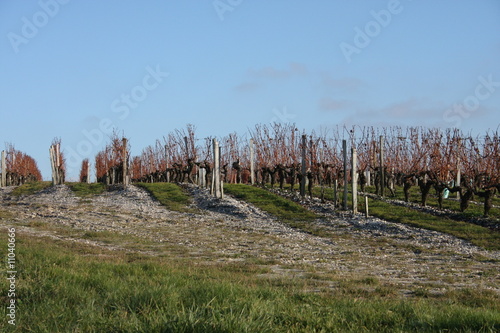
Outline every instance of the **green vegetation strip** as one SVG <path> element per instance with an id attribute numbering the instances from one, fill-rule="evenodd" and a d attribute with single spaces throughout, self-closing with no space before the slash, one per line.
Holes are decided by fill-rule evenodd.
<path id="1" fill-rule="evenodd" d="M 177 185 L 173 183 L 137 183 L 136 185 L 145 189 L 146 190 L 163 205 L 167 207 L 170 210 L 182 212 L 193 212 L 194 210 L 186 206 L 190 204 L 190 197 L 182 188 Z"/>
<path id="2" fill-rule="evenodd" d="M 473 244 L 489 250 L 500 250 L 500 233 L 478 225 L 431 214 L 402 206 L 392 204 L 381 200 L 369 199 L 369 214 L 384 220 L 394 222 L 401 223 L 417 227 L 446 233 L 471 242 Z M 333 198 L 333 190 L 330 188 L 325 188 L 325 198 L 329 199 Z M 364 208 L 364 200 L 361 195 L 358 199 L 359 206 L 357 211 L 362 212 Z M 314 196 L 320 196 L 320 187 L 315 187 L 313 191 Z M 348 208 L 352 207 L 351 193 L 348 194 Z M 343 193 L 339 191 L 340 198 L 342 198 Z"/>
<path id="3" fill-rule="evenodd" d="M 476 203 L 469 202 L 469 207 L 462 214 L 460 211 L 460 204 L 459 200 L 456 200 L 458 194 L 450 192 L 448 198 L 443 199 L 443 209 L 448 209 L 458 213 L 465 218 L 476 217 L 483 217 L 484 211 L 484 199 L 477 196 L 475 198 Z M 409 192 L 409 202 L 420 204 L 421 202 L 421 196 L 419 187 L 413 186 Z M 435 191 L 431 189 L 427 201 L 427 206 L 438 208 L 438 199 Z M 402 187 L 395 187 L 395 197 L 389 197 L 390 192 L 386 189 L 385 193 L 388 198 L 404 201 L 404 193 Z M 493 207 L 490 211 L 489 215 L 491 219 L 500 219 L 500 208 Z M 500 200 L 498 197 L 494 197 L 492 201 L 494 205 L 500 205 Z M 375 187 L 367 187 L 367 191 L 371 193 L 375 193 Z"/>
<path id="4" fill-rule="evenodd" d="M 11 193 L 11 194 L 16 196 L 25 195 L 31 195 L 42 190 L 51 186 L 52 186 L 52 182 L 48 181 L 38 181 L 36 182 L 29 182 L 15 188 Z"/>
<path id="5" fill-rule="evenodd" d="M 469 206 L 465 212 L 460 212 L 460 202 L 456 198 L 456 193 L 450 193 L 448 198 L 443 200 L 443 209 L 448 209 L 456 213 L 462 218 L 483 217 L 484 207 L 482 198 L 477 197 L 475 198 L 477 203 L 470 202 Z M 415 186 L 410 189 L 410 194 L 409 201 L 420 205 L 421 201 L 420 189 L 416 186 Z M 385 196 L 390 199 L 394 199 L 404 201 L 404 195 L 402 187 L 396 186 L 395 189 L 395 197 L 391 197 L 388 189 L 385 190 Z M 435 191 L 431 190 L 427 199 L 427 206 L 438 208 L 438 203 L 437 196 L 435 195 Z M 493 207 L 490 212 L 490 220 L 500 219 L 500 208 Z M 324 197 L 332 201 L 333 197 L 333 189 L 330 187 L 324 187 Z M 321 197 L 321 187 L 317 186 L 313 188 L 313 195 L 317 197 Z M 375 186 L 367 186 L 365 190 L 369 193 L 375 194 Z M 500 206 L 500 200 L 498 196 L 493 198 L 493 204 Z M 338 198 L 342 199 L 344 189 L 340 188 L 338 194 Z M 349 185 L 349 191 L 352 189 Z"/>
<path id="6" fill-rule="evenodd" d="M 357 293 L 345 293 L 341 282 L 334 293 L 309 293 L 305 291 L 304 279 L 274 279 L 257 277 L 262 268 L 242 267 L 236 264 L 202 266 L 189 262 L 173 262 L 166 258 L 141 256 L 136 254 L 105 251 L 90 247 L 18 235 L 16 243 L 18 274 L 16 278 L 16 327 L 7 323 L 7 306 L 1 306 L 0 332 L 223 332 L 426 332 L 437 331 L 492 332 L 500 330 L 500 303 L 495 293 L 478 290 L 463 290 L 440 296 L 418 296 L 406 300 L 393 296 L 370 296 L 365 285 L 360 285 Z M 9 281 L 0 278 L 0 292 L 6 305 L 9 291 Z M 1 248 L 0 255 L 5 256 L 7 251 Z M 356 285 L 350 284 L 351 291 Z"/>
<path id="7" fill-rule="evenodd" d="M 224 191 L 239 199 L 243 200 L 252 204 L 266 212 L 281 219 L 295 221 L 299 220 L 306 221 L 310 221 L 318 218 L 318 216 L 297 203 L 270 192 L 268 190 L 258 187 L 241 184 L 224 184 Z"/>
<path id="8" fill-rule="evenodd" d="M 90 197 L 96 195 L 103 194 L 106 190 L 106 185 L 101 183 L 78 183 L 74 182 L 76 183 L 67 183 L 67 184 L 74 193 L 76 196 L 83 197 Z"/>
<path id="9" fill-rule="evenodd" d="M 471 223 L 463 222 L 436 216 L 409 208 L 401 206 L 393 205 L 383 201 L 370 199 L 369 202 L 369 209 L 370 215 L 375 216 L 388 221 L 392 221 L 406 224 L 417 227 L 446 233 L 471 242 L 471 243 L 489 250 L 500 250 L 500 233 Z"/>

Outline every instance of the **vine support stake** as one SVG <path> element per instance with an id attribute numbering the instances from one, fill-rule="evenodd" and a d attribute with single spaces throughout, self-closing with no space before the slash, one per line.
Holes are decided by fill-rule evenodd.
<path id="1" fill-rule="evenodd" d="M 249 143 L 250 155 L 250 172 L 251 184 L 254 185 L 255 181 L 255 172 L 254 167 L 255 169 L 254 162 L 254 140 L 252 139 L 251 138 Z"/>
<path id="2" fill-rule="evenodd" d="M 123 184 L 125 188 L 128 184 L 128 174 L 127 147 L 127 140 L 126 138 L 122 138 L 122 145 L 123 143 L 122 151 L 123 171 Z"/>
<path id="3" fill-rule="evenodd" d="M 2 171 L 0 183 L 0 187 L 5 187 L 6 185 L 6 173 L 7 175 L 6 168 L 6 155 L 4 149 L 1 153 L 1 171 Z"/>
<path id="4" fill-rule="evenodd" d="M 364 197 L 365 205 L 364 209 L 365 217 L 368 218 L 369 216 L 369 212 L 368 197 L 366 194 Z"/>
<path id="5" fill-rule="evenodd" d="M 220 198 L 222 197 L 221 185 L 222 185 L 220 174 L 220 149 L 218 141 L 215 139 L 213 139 L 213 146 L 214 166 L 212 176 L 212 193 L 215 197 Z"/>
<path id="6" fill-rule="evenodd" d="M 357 187 L 357 152 L 356 148 L 352 148 L 351 153 L 352 151 L 352 180 L 351 178 L 352 184 L 352 209 L 354 215 L 358 212 L 358 208 Z"/>
<path id="7" fill-rule="evenodd" d="M 302 198 L 303 200 L 305 196 L 306 178 L 306 153 L 307 145 L 306 141 L 307 139 L 306 135 L 302 135 L 302 157 L 301 172 L 302 178 L 301 176 L 300 189 L 300 194 Z"/>
<path id="8" fill-rule="evenodd" d="M 380 180 L 381 196 L 384 197 L 385 180 L 384 165 L 384 137 L 382 136 L 380 136 L 379 141 L 380 141 L 379 146 L 380 144 L 380 153 L 379 157 L 380 167 Z"/>
<path id="9" fill-rule="evenodd" d="M 343 210 L 347 211 L 348 209 L 348 177 L 347 166 L 348 162 L 347 151 L 347 141 L 343 139 L 342 143 L 343 155 L 343 161 L 344 179 L 344 183 L 343 204 Z"/>

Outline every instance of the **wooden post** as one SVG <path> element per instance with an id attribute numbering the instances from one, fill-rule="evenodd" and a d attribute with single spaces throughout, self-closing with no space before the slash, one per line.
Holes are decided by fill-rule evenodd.
<path id="1" fill-rule="evenodd" d="M 60 145 L 58 142 L 55 146 L 55 166 L 57 181 L 57 185 L 61 185 L 62 183 L 62 176 L 60 166 L 61 166 L 60 155 Z"/>
<path id="2" fill-rule="evenodd" d="M 168 159 L 168 146 L 166 145 L 164 146 L 165 152 L 165 159 L 166 165 L 165 169 L 166 175 L 166 182 L 170 182 L 170 172 L 168 170 L 169 166 Z"/>
<path id="3" fill-rule="evenodd" d="M 91 184 L 89 183 L 91 183 L 90 174 L 90 161 L 87 160 L 87 183 Z"/>
<path id="4" fill-rule="evenodd" d="M 52 181 L 52 185 L 55 185 L 56 183 L 55 177 L 54 160 L 53 145 L 51 145 L 49 149 L 49 157 L 51 165 Z"/>
<path id="5" fill-rule="evenodd" d="M 206 169 L 200 167 L 198 170 L 198 186 L 202 187 L 202 188 L 206 187 L 205 177 L 206 175 Z"/>
<path id="6" fill-rule="evenodd" d="M 457 168 L 457 171 L 456 182 L 455 186 L 460 186 L 461 180 L 461 170 L 459 165 Z M 458 200 L 459 198 L 460 200 L 460 193 L 458 190 L 456 195 Z"/>
<path id="7" fill-rule="evenodd" d="M 213 139 L 213 148 L 214 166 L 212 176 L 212 193 L 215 197 L 220 198 L 221 196 L 221 191 L 220 187 L 221 183 L 220 170 L 220 159 L 219 152 L 220 154 L 219 144 L 216 139 Z"/>
<path id="8" fill-rule="evenodd" d="M 52 184 L 53 186 L 58 184 L 58 176 L 56 164 L 56 150 L 54 145 L 51 145 L 49 149 L 50 158 L 52 175 Z"/>
<path id="9" fill-rule="evenodd" d="M 357 187 L 357 152 L 356 148 L 352 148 L 352 206 L 353 214 L 355 214 L 358 212 L 358 208 Z"/>
<path id="10" fill-rule="evenodd" d="M 128 184 L 128 170 L 127 151 L 127 140 L 126 138 L 122 138 L 122 145 L 123 143 L 122 152 L 123 172 L 123 184 L 125 188 Z"/>
<path id="11" fill-rule="evenodd" d="M 368 218 L 369 216 L 369 211 L 368 200 L 368 196 L 365 195 L 364 197 L 365 205 L 364 209 L 365 211 L 365 217 Z"/>
<path id="12" fill-rule="evenodd" d="M 343 165 L 344 171 L 344 186 L 343 205 L 343 209 L 346 210 L 348 209 L 348 203 L 347 205 L 348 197 L 348 181 L 347 162 L 348 162 L 347 157 L 347 141 L 343 140 L 342 144 L 343 150 L 343 157 L 344 161 Z"/>
<path id="13" fill-rule="evenodd" d="M 250 171 L 251 175 L 250 176 L 251 180 L 251 184 L 254 185 L 255 181 L 254 158 L 254 140 L 252 139 L 250 139 L 249 147 L 250 151 Z"/>
<path id="14" fill-rule="evenodd" d="M 379 142 L 380 148 L 380 154 L 379 158 L 380 166 L 380 180 L 381 196 L 384 197 L 385 180 L 384 165 L 384 137 L 382 136 L 380 136 L 379 141 L 380 139 L 380 144 Z"/>
<path id="15" fill-rule="evenodd" d="M 338 179 L 335 179 L 334 182 L 333 194 L 334 206 L 336 209 L 338 206 Z"/>
<path id="16" fill-rule="evenodd" d="M 218 161 L 219 167 L 219 171 L 220 185 L 219 189 L 220 193 L 220 198 L 223 198 L 224 194 L 223 186 L 224 182 L 223 178 L 220 176 L 221 174 L 221 163 L 222 149 L 220 145 L 219 148 L 219 152 L 218 156 L 219 162 Z"/>
<path id="17" fill-rule="evenodd" d="M 320 177 L 319 182 L 320 180 L 321 192 L 321 202 L 324 203 L 324 192 L 325 194 L 324 183 L 325 172 L 324 165 L 324 152 L 323 148 L 321 148 L 320 153 L 320 161 L 321 165 L 319 167 L 320 171 L 321 169 Z"/>
<path id="18" fill-rule="evenodd" d="M 306 140 L 306 135 L 302 135 L 302 154 L 301 171 L 302 179 L 301 177 L 300 190 L 300 194 L 302 198 L 303 200 L 305 196 L 306 180 L 306 151 L 307 147 Z"/>
<path id="19" fill-rule="evenodd" d="M 6 155 L 4 149 L 1 153 L 1 167 L 2 173 L 1 175 L 0 186 L 3 187 L 7 186 L 6 177 L 7 172 L 6 167 Z"/>

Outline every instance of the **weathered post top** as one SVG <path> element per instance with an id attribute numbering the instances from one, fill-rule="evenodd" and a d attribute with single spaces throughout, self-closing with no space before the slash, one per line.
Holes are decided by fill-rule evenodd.
<path id="1" fill-rule="evenodd" d="M 305 197 L 306 177 L 306 159 L 307 139 L 306 135 L 302 135 L 302 157 L 301 172 L 302 178 L 301 176 L 300 189 L 300 194 L 303 199 Z"/>

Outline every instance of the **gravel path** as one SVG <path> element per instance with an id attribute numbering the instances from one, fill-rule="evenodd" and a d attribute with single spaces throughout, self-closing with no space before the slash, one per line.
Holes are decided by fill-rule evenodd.
<path id="1" fill-rule="evenodd" d="M 0 227 L 16 226 L 21 236 L 23 232 L 37 235 L 82 242 L 101 247 L 134 250 L 125 244 L 112 244 L 75 237 L 75 233 L 65 233 L 60 230 L 71 230 L 82 232 L 107 231 L 114 234 L 131 235 L 145 240 L 155 246 L 137 250 L 150 254 L 186 257 L 204 264 L 252 260 L 270 264 L 276 276 L 285 275 L 301 276 L 313 272 L 318 276 L 325 275 L 345 278 L 374 277 L 384 283 L 396 284 L 403 294 L 413 285 L 427 286 L 437 293 L 454 288 L 486 288 L 500 293 L 500 277 L 499 270 L 500 252 L 483 250 L 455 237 L 431 231 L 388 222 L 375 218 L 365 218 L 360 215 L 339 215 L 329 203 L 324 204 L 317 200 L 309 200 L 306 206 L 323 216 L 314 223 L 329 236 L 320 237 L 292 228 L 253 206 L 228 196 L 223 199 L 214 199 L 206 190 L 190 185 L 185 186 L 193 198 L 192 213 L 171 212 L 156 201 L 143 189 L 133 186 L 109 192 L 90 198 L 77 198 L 66 185 L 49 188 L 32 196 L 15 197 L 10 195 L 11 188 L 0 188 L 0 211 L 12 213 L 11 218 L 0 218 Z M 37 228 L 36 222 L 48 225 L 54 228 Z"/>

